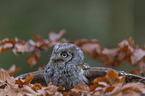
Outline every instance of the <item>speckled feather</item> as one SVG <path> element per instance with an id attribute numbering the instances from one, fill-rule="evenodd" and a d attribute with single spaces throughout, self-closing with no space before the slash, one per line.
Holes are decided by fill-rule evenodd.
<path id="1" fill-rule="evenodd" d="M 84 62 L 84 57 L 83 52 L 80 50 L 81 49 L 73 44 L 63 43 L 60 44 L 60 43 L 56 45 L 53 50 L 50 60 L 45 69 L 44 73 L 44 77 L 48 85 L 49 82 L 51 82 L 55 85 L 65 87 L 67 91 L 68 90 L 72 88 L 78 84 L 83 83 L 84 83 L 88 84 L 88 80 L 84 75 L 84 70 L 80 67 L 86 64 Z M 67 58 L 63 58 L 61 55 L 62 52 L 67 52 L 68 56 Z M 55 60 L 61 60 L 56 62 L 55 61 Z"/>

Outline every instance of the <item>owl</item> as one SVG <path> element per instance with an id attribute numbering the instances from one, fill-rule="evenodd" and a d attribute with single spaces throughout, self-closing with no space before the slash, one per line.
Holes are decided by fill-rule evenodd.
<path id="1" fill-rule="evenodd" d="M 66 43 L 58 43 L 58 44 L 54 46 L 52 54 L 50 59 L 44 70 L 40 71 L 32 72 L 32 73 L 34 76 L 34 78 L 31 83 L 41 83 L 42 85 L 46 85 L 51 82 L 53 83 L 53 85 L 65 87 L 65 90 L 68 91 L 74 87 L 75 86 L 82 83 L 87 84 L 91 84 L 91 81 L 97 77 L 101 77 L 105 76 L 108 71 L 113 69 L 112 68 L 98 67 L 91 67 L 86 63 L 84 61 L 84 55 L 82 50 L 74 44 Z M 142 79 L 142 77 L 140 76 L 135 75 L 123 72 L 124 71 L 118 71 L 114 70 L 117 73 L 121 75 L 126 75 L 124 76 L 132 77 L 126 82 L 130 82 L 134 79 L 132 78 L 138 79 Z M 29 75 L 29 73 L 26 73 L 17 77 L 18 78 L 27 78 L 25 77 Z"/>

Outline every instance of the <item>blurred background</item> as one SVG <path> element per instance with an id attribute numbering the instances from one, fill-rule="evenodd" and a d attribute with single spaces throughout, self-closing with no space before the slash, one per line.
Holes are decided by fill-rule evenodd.
<path id="1" fill-rule="evenodd" d="M 48 32 L 58 32 L 62 29 L 66 29 L 68 33 L 64 36 L 69 40 L 75 40 L 83 38 L 90 39 L 94 38 L 100 41 L 104 47 L 111 48 L 116 48 L 117 44 L 123 40 L 128 38 L 132 36 L 136 44 L 143 46 L 145 39 L 145 0 L 78 0 L 42 0 L 44 1 L 38 0 L 1 0 L 0 3 L 0 40 L 1 40 L 7 37 L 9 38 L 13 38 L 17 37 L 25 40 L 29 40 L 34 34 L 38 34 L 45 38 L 48 38 Z M 7 51 L 1 54 L 0 55 L 0 67 L 7 69 L 14 63 L 17 67 L 22 67 L 22 71 L 18 74 L 36 70 L 40 66 L 47 64 L 49 60 L 51 53 L 52 49 L 47 50 L 49 51 L 41 52 L 41 56 L 38 64 L 31 68 L 26 62 L 26 58 L 29 53 L 21 54 L 23 55 L 15 56 L 11 51 Z M 97 60 L 93 60 L 86 56 L 85 61 L 92 66 L 103 66 Z M 120 67 L 116 69 L 121 70 L 128 71 L 129 67 L 131 69 L 132 67 L 125 63 Z"/>

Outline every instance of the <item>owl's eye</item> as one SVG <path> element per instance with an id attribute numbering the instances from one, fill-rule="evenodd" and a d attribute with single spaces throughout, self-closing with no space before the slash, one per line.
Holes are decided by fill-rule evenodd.
<path id="1" fill-rule="evenodd" d="M 67 52 L 62 52 L 61 55 L 63 58 L 67 58 L 68 56 Z"/>

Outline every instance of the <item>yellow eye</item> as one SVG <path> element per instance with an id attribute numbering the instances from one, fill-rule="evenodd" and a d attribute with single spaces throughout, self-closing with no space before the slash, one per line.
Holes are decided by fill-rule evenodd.
<path id="1" fill-rule="evenodd" d="M 67 52 L 62 52 L 61 55 L 63 58 L 67 58 L 68 56 Z"/>

